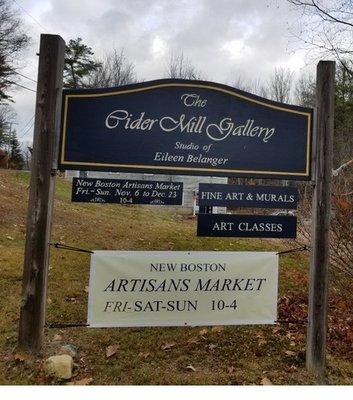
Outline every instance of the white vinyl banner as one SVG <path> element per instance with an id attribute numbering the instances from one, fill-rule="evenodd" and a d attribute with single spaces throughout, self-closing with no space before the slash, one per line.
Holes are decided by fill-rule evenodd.
<path id="1" fill-rule="evenodd" d="M 88 306 L 88 325 L 92 327 L 179 326 L 260 324 L 274 324 L 277 314 L 278 256 L 273 252 L 225 252 L 143 251 L 94 251 L 91 257 L 91 263 Z"/>

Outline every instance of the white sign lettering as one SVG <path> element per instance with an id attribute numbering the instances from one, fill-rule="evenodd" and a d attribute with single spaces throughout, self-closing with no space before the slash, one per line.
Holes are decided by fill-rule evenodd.
<path id="1" fill-rule="evenodd" d="M 136 130 L 149 132 L 157 126 L 165 133 L 175 132 L 194 134 L 206 134 L 208 138 L 214 141 L 222 141 L 231 136 L 247 136 L 247 137 L 261 140 L 266 144 L 275 133 L 275 127 L 265 127 L 257 125 L 255 119 L 248 118 L 243 124 L 238 124 L 232 118 L 228 117 L 216 122 L 209 122 L 206 116 L 196 116 L 188 117 L 183 113 L 179 117 L 165 116 L 161 118 L 151 118 L 146 115 L 146 112 L 142 112 L 138 115 L 131 114 L 128 110 L 119 109 L 111 112 L 105 119 L 105 126 L 109 129 L 123 128 L 126 130 Z M 181 98 L 185 107 L 205 107 L 208 100 L 201 100 L 200 96 L 195 94 L 183 94 Z"/>

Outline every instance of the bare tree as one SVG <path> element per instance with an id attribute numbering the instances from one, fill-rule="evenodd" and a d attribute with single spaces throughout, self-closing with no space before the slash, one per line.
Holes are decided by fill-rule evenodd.
<path id="1" fill-rule="evenodd" d="M 236 88 L 256 95 L 267 98 L 268 97 L 268 93 L 260 78 L 256 78 L 252 80 L 248 80 L 243 78 L 242 76 L 238 76 L 236 80 L 232 85 L 232 86 Z"/>
<path id="2" fill-rule="evenodd" d="M 320 54 L 327 56 L 328 54 L 333 56 L 341 63 L 343 60 L 353 56 L 352 38 L 353 34 L 353 4 L 352 0 L 286 0 L 291 4 L 301 9 L 302 13 L 302 18 L 300 18 L 299 34 L 293 32 L 293 35 L 296 37 L 310 49 L 317 49 Z M 349 70 L 352 75 L 353 70 Z"/>
<path id="3" fill-rule="evenodd" d="M 332 269 L 332 278 L 335 284 L 337 283 L 337 273 L 342 273 L 345 278 L 353 278 L 353 192 L 352 187 L 353 177 L 352 164 L 353 160 L 351 160 L 332 171 L 333 176 L 332 187 L 332 205 L 331 216 L 330 239 L 330 258 Z M 297 242 L 301 245 L 310 245 L 311 237 L 311 208 L 313 192 L 312 186 L 306 184 L 300 186 L 300 205 L 298 211 L 298 231 Z"/>
<path id="4" fill-rule="evenodd" d="M 167 78 L 178 79 L 182 79 L 199 80 L 203 79 L 202 73 L 193 66 L 188 58 L 184 56 L 183 52 L 175 53 L 171 53 L 169 63 L 165 74 Z"/>
<path id="5" fill-rule="evenodd" d="M 135 71 L 135 67 L 133 63 L 128 61 L 122 49 L 120 52 L 114 49 L 113 52 L 105 56 L 105 58 L 101 61 L 100 65 L 89 77 L 87 86 L 92 87 L 115 87 L 129 84 L 137 82 Z"/>
<path id="6" fill-rule="evenodd" d="M 31 168 L 32 155 L 33 151 L 33 147 L 31 146 L 25 146 L 27 147 L 23 150 L 24 162 L 24 169 L 26 170 L 30 170 Z"/>
<path id="7" fill-rule="evenodd" d="M 271 77 L 269 78 L 267 86 L 269 97 L 273 100 L 284 103 L 289 103 L 291 95 L 293 76 L 290 70 L 280 67 L 275 69 Z"/>
<path id="8" fill-rule="evenodd" d="M 304 75 L 299 78 L 295 85 L 294 93 L 295 101 L 298 105 L 305 107 L 315 107 L 315 95 L 316 85 L 314 77 L 311 75 Z"/>
<path id="9" fill-rule="evenodd" d="M 7 104 L 0 104 L 0 148 L 3 148 L 3 150 L 7 150 L 8 144 L 9 146 L 10 136 L 11 126 L 16 116 L 16 114 L 11 106 Z"/>

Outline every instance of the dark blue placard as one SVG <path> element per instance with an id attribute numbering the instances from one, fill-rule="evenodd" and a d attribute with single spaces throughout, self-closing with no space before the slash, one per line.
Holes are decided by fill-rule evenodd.
<path id="1" fill-rule="evenodd" d="M 59 168 L 63 169 L 125 171 L 201 175 L 244 176 L 306 180 L 310 178 L 312 122 L 312 109 L 292 106 L 267 100 L 227 86 L 210 82 L 179 80 L 160 80 L 110 89 L 96 89 L 64 90 Z"/>
<path id="2" fill-rule="evenodd" d="M 104 203 L 133 204 L 170 205 L 181 205 L 183 198 L 183 182 L 177 182 L 152 181 L 132 180 L 128 180 L 88 178 L 73 178 L 72 187 L 72 202 L 79 202 Z"/>
<path id="3" fill-rule="evenodd" d="M 247 215 L 212 214 L 211 214 L 198 214 L 197 236 L 218 237 L 238 237 L 261 238 L 296 238 L 296 234 L 297 218 L 293 216 L 269 216 Z"/>
<path id="4" fill-rule="evenodd" d="M 199 184 L 199 206 L 210 206 L 247 207 L 269 208 L 286 209 L 296 209 L 298 200 L 298 189 L 294 187 L 265 186 L 253 185 L 252 186 L 246 185 L 209 184 Z"/>

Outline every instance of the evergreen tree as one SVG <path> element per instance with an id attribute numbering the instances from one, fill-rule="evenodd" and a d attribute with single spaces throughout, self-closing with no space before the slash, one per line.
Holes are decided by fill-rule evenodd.
<path id="1" fill-rule="evenodd" d="M 335 100 L 335 129 L 334 144 L 335 148 L 334 159 L 336 165 L 340 165 L 353 157 L 353 76 L 349 71 L 353 70 L 353 61 L 345 61 L 342 63 L 337 65 L 336 77 Z"/>
<path id="2" fill-rule="evenodd" d="M 93 59 L 93 54 L 92 49 L 83 43 L 81 38 L 76 39 L 71 39 L 66 47 L 65 54 L 64 77 L 64 87 L 69 88 L 77 88 L 86 86 L 86 81 L 90 74 L 97 70 L 102 64 Z"/>
<path id="3" fill-rule="evenodd" d="M 10 162 L 11 168 L 20 170 L 24 168 L 25 162 L 20 146 L 20 144 L 17 138 L 15 133 L 13 133 L 11 138 L 10 141 Z"/>
<path id="4" fill-rule="evenodd" d="M 11 99 L 7 92 L 10 87 L 14 84 L 14 78 L 16 74 L 15 65 L 18 54 L 28 43 L 29 39 L 27 35 L 23 33 L 21 26 L 22 22 L 18 17 L 16 12 L 12 9 L 9 0 L 0 0 L 0 103 L 6 100 L 11 100 Z"/>

